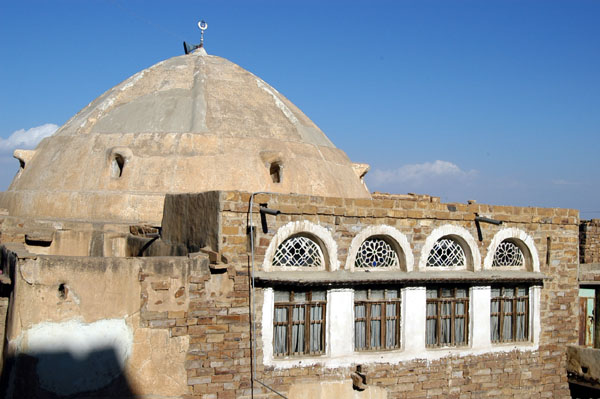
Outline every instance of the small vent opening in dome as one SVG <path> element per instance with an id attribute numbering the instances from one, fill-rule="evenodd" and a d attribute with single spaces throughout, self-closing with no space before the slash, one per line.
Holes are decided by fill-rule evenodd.
<path id="1" fill-rule="evenodd" d="M 113 158 L 111 162 L 111 176 L 114 178 L 120 178 L 122 175 L 123 170 L 125 163 L 125 158 L 120 154 L 117 153 L 113 155 Z"/>
<path id="2" fill-rule="evenodd" d="M 270 174 L 271 178 L 274 183 L 281 183 L 282 177 L 282 167 L 280 163 L 278 162 L 274 162 L 270 164 Z"/>

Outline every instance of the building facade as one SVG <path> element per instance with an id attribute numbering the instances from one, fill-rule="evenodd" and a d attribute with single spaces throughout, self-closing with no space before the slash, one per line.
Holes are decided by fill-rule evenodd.
<path id="1" fill-rule="evenodd" d="M 23 168 L 7 192 L 0 196 L 2 294 L 7 305 L 2 385 L 6 398 L 107 397 L 233 398 L 254 397 L 329 398 L 335 397 L 390 398 L 569 397 L 566 347 L 578 341 L 579 214 L 576 210 L 447 203 L 428 195 L 369 194 L 361 180 L 369 166 L 351 163 L 296 107 L 259 79 L 225 60 L 200 52 L 166 61 L 139 73 L 91 103 L 33 153 L 19 153 Z M 67 167 L 57 148 L 70 140 L 70 152 L 82 158 L 89 153 L 91 166 L 72 178 L 57 174 Z M 241 141 L 246 156 L 236 164 Z M 165 118 L 150 118 L 159 111 Z"/>

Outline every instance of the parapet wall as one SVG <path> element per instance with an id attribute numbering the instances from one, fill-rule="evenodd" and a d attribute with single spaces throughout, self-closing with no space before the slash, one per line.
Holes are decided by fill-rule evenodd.
<path id="1" fill-rule="evenodd" d="M 600 263 L 600 219 L 592 219 L 585 221 L 581 221 L 579 229 L 579 251 L 580 261 L 582 264 L 593 263 Z"/>

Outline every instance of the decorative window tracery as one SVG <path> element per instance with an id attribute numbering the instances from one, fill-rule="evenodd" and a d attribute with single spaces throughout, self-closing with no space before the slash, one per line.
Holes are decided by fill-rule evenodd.
<path id="1" fill-rule="evenodd" d="M 382 267 L 384 268 L 389 267 L 398 267 L 399 263 L 398 256 L 396 252 L 389 243 L 387 243 L 383 238 L 370 238 L 364 241 L 359 248 L 357 254 L 356 253 L 355 267 L 359 268 Z"/>
<path id="2" fill-rule="evenodd" d="M 522 267 L 525 263 L 525 259 L 524 255 L 522 251 L 517 245 L 510 241 L 504 239 L 498 246 L 494 254 L 492 265 L 493 267 L 506 266 Z"/>
<path id="3" fill-rule="evenodd" d="M 273 258 L 272 266 L 295 267 L 314 267 L 316 268 L 324 266 L 324 257 L 321 248 L 316 242 L 305 236 L 294 236 L 287 239 L 279 245 Z"/>
<path id="4" fill-rule="evenodd" d="M 466 257 L 463 248 L 454 240 L 450 238 L 440 238 L 434 245 L 428 256 L 426 267 L 455 267 L 466 266 Z"/>

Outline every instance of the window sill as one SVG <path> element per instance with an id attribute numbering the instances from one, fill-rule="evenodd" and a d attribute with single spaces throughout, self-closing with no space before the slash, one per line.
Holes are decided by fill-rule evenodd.
<path id="1" fill-rule="evenodd" d="M 549 277 L 539 272 L 517 271 L 504 271 L 486 270 L 474 272 L 470 271 L 425 271 L 405 272 L 397 270 L 393 271 L 363 272 L 352 272 L 344 270 L 330 272 L 328 271 L 304 270 L 302 271 L 275 271 L 269 272 L 261 271 L 255 273 L 255 280 L 257 285 L 270 286 L 276 285 L 307 286 L 316 286 L 323 285 L 335 287 L 349 287 L 361 284 L 376 284 L 387 285 L 392 284 L 415 285 L 423 285 L 438 279 L 446 284 L 456 283 L 481 284 L 486 285 L 500 283 L 525 282 L 532 284 L 541 284 Z"/>

